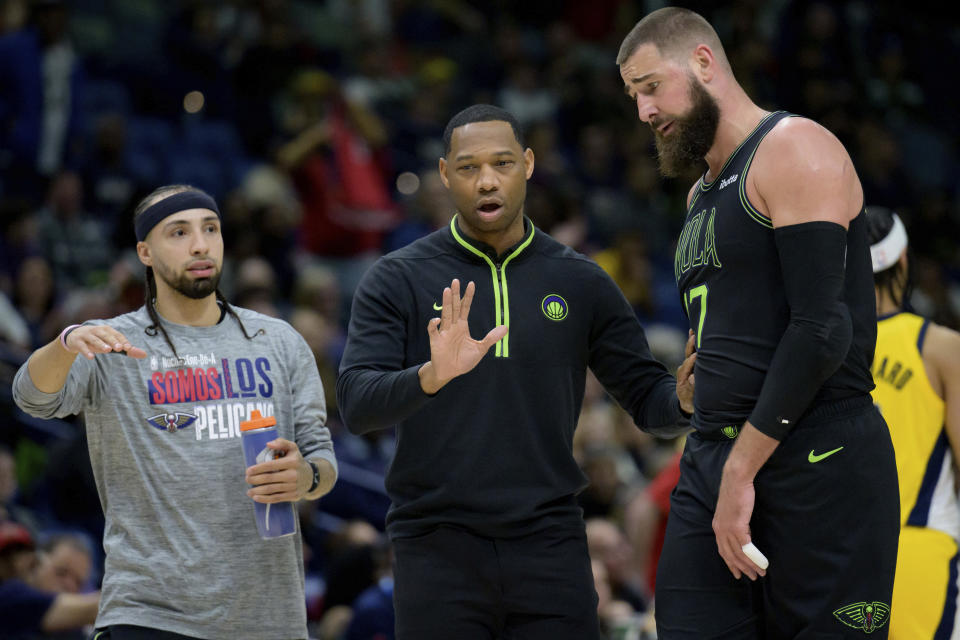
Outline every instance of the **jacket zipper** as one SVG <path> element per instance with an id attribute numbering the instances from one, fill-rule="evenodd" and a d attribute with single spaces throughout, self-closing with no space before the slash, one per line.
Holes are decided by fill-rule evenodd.
<path id="1" fill-rule="evenodd" d="M 451 231 L 455 239 L 470 252 L 483 258 L 491 269 L 494 287 L 495 325 L 510 326 L 509 300 L 507 283 L 503 273 L 507 264 L 524 250 L 532 241 L 534 237 L 533 229 L 522 244 L 501 263 L 495 263 L 489 256 L 472 246 L 461 238 L 456 229 L 456 215 L 450 222 Z M 498 358 L 509 358 L 509 333 L 496 343 L 494 356 Z"/>
<path id="2" fill-rule="evenodd" d="M 509 327 L 509 307 L 505 289 L 503 285 L 502 270 L 502 264 L 498 262 L 494 263 L 496 271 L 496 278 L 495 285 L 499 291 L 499 297 L 502 309 L 501 323 Z M 495 357 L 508 357 L 508 336 L 504 336 L 501 340 L 496 343 L 495 352 Z M 497 315 L 501 316 L 501 310 L 497 309 Z"/>

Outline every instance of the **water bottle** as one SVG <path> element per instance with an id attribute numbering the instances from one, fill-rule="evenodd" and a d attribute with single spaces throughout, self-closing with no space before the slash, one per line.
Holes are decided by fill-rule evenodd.
<path id="1" fill-rule="evenodd" d="M 266 446 L 268 442 L 277 439 L 276 419 L 272 416 L 263 417 L 258 410 L 253 410 L 249 420 L 240 422 L 241 440 L 247 467 L 275 458 L 282 454 Z M 296 534 L 296 524 L 293 502 L 267 504 L 254 501 L 256 526 L 261 537 L 267 539 Z"/>

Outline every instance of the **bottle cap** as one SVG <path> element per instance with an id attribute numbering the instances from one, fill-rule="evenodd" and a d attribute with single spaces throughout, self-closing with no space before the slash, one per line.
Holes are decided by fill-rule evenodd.
<path id="1" fill-rule="evenodd" d="M 240 430 L 244 431 L 267 427 L 276 425 L 276 420 L 274 416 L 263 417 L 258 410 L 252 410 L 249 420 L 243 421 L 240 424 Z"/>

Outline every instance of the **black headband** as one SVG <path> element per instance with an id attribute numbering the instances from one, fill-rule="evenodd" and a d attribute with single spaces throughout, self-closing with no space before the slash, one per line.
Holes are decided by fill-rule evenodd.
<path id="1" fill-rule="evenodd" d="M 135 232 L 138 241 L 143 241 L 149 232 L 162 220 L 172 214 L 191 209 L 209 209 L 221 218 L 220 213 L 213 198 L 203 192 L 194 190 L 189 190 L 176 193 L 160 200 L 143 211 L 135 220 Z"/>

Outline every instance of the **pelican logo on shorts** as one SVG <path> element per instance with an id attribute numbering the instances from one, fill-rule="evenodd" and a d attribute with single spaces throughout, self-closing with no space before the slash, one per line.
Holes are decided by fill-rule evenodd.
<path id="1" fill-rule="evenodd" d="M 194 414 L 190 414 L 177 412 L 178 413 L 168 413 L 160 414 L 147 418 L 148 423 L 157 428 L 172 433 L 191 425 L 197 419 Z"/>
<path id="2" fill-rule="evenodd" d="M 736 438 L 739 432 L 739 426 L 735 425 L 730 425 L 722 428 L 721 431 L 723 435 L 730 439 Z"/>
<path id="3" fill-rule="evenodd" d="M 881 602 L 858 602 L 843 607 L 833 612 L 835 617 L 844 624 L 850 627 L 861 630 L 867 635 L 880 628 L 889 620 L 890 606 Z"/>
<path id="4" fill-rule="evenodd" d="M 547 318 L 554 321 L 562 321 L 567 317 L 568 311 L 568 306 L 564 298 L 557 294 L 549 294 L 543 298 L 541 305 L 541 309 Z"/>

